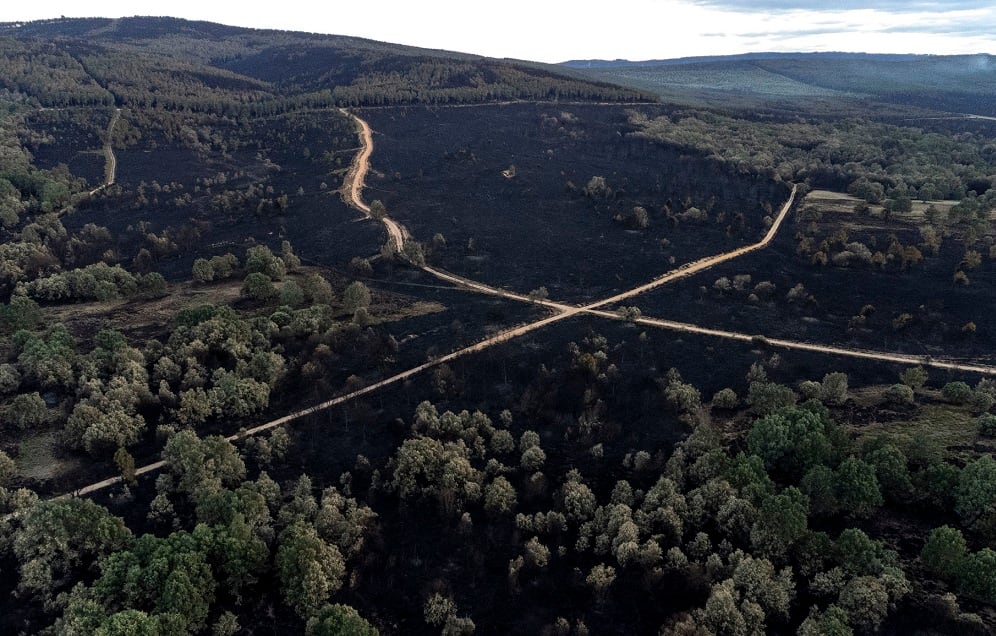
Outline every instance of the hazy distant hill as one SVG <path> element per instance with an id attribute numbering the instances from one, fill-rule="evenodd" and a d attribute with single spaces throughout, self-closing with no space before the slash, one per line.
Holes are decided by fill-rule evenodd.
<path id="1" fill-rule="evenodd" d="M 348 37 L 240 28 L 171 18 L 138 17 L 122 19 L 69 19 L 0 24 L 0 87 L 31 96 L 46 106 L 109 104 L 161 107 L 220 112 L 246 111 L 259 113 L 278 112 L 291 107 L 412 103 L 467 103 L 517 99 L 566 99 L 610 101 L 653 99 L 597 78 L 579 78 L 575 72 L 557 67 L 402 46 Z"/>
<path id="2" fill-rule="evenodd" d="M 987 54 L 954 56 L 884 55 L 841 53 L 755 53 L 735 56 L 704 57 L 632 62 L 623 60 L 578 60 L 565 62 L 564 66 L 582 71 L 590 77 L 616 82 L 665 96 L 698 91 L 720 91 L 759 98 L 858 97 L 924 108 L 989 115 L 996 114 L 996 58 Z"/>

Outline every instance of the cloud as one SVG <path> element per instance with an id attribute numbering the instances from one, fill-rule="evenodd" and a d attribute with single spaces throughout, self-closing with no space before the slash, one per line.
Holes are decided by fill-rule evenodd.
<path id="1" fill-rule="evenodd" d="M 979 10 L 991 9 L 993 5 L 992 0 L 946 0 L 942 2 L 926 0 L 878 0 L 874 3 L 870 3 L 866 0 L 836 0 L 830 9 L 826 0 L 691 0 L 692 4 L 718 9 L 754 13 L 767 13 L 775 11 L 841 11 L 873 9 L 885 13 L 947 13 L 956 11 Z"/>

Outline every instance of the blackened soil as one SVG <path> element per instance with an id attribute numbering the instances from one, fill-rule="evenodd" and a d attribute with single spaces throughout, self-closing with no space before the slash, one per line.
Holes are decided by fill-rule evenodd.
<path id="1" fill-rule="evenodd" d="M 463 275 L 525 292 L 545 285 L 553 298 L 568 300 L 590 299 L 629 288 L 671 268 L 670 256 L 681 262 L 755 242 L 763 233 L 764 204 L 776 209 L 788 197 L 788 186 L 757 175 L 740 175 L 716 161 L 628 136 L 627 107 L 517 104 L 513 105 L 427 109 L 368 109 L 360 113 L 374 128 L 373 174 L 367 181 L 366 200 L 382 200 L 390 214 L 406 225 L 418 241 L 429 242 L 438 232 L 446 238 L 446 248 L 433 255 L 432 261 Z M 709 221 L 669 221 L 665 208 L 679 214 L 692 205 L 709 212 Z M 637 205 L 648 210 L 649 227 L 642 229 L 613 219 L 618 215 L 626 219 Z M 606 196 L 585 196 L 583 191 L 591 177 L 603 176 L 611 192 Z"/>
<path id="2" fill-rule="evenodd" d="M 847 267 L 813 265 L 808 258 L 796 255 L 792 225 L 788 225 L 772 246 L 627 301 L 629 305 L 639 306 L 646 315 L 753 334 L 827 344 L 835 344 L 917 355 L 993 360 L 996 349 L 996 318 L 990 310 L 992 285 L 996 282 L 996 267 L 986 258 L 978 269 L 968 272 L 971 282 L 967 285 L 954 285 L 952 275 L 957 269 L 964 250 L 952 241 L 943 244 L 939 256 L 930 256 L 903 271 L 897 266 L 856 265 Z M 713 286 L 718 278 L 749 274 L 752 283 L 743 291 L 718 292 Z M 755 302 L 747 300 L 754 286 L 763 281 L 775 283 L 776 292 Z M 806 290 L 806 299 L 790 302 L 785 296 L 800 282 Z M 851 321 L 868 304 L 874 308 L 860 325 Z M 905 326 L 893 323 L 905 313 L 910 316 Z M 962 332 L 969 321 L 977 326 L 973 333 Z M 899 235 L 905 244 L 916 243 L 915 237 Z"/>

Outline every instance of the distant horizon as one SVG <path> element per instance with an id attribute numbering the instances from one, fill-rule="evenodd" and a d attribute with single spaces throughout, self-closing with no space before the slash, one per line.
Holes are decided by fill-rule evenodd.
<path id="1" fill-rule="evenodd" d="M 944 2 L 882 0 L 872 9 L 855 0 L 841 0 L 832 9 L 812 0 L 617 0 L 610 11 L 585 5 L 508 0 L 500 6 L 472 7 L 454 0 L 429 0 L 416 4 L 390 0 L 375 0 L 331 6 L 306 4 L 303 0 L 287 0 L 278 6 L 245 6 L 235 13 L 225 6 L 180 0 L 168 5 L 174 16 L 162 16 L 163 5 L 145 0 L 95 0 L 84 5 L 66 0 L 43 0 L 0 8 L 1 22 L 24 22 L 70 18 L 174 17 L 239 27 L 358 37 L 382 42 L 485 56 L 556 64 L 573 60 L 614 60 L 643 61 L 766 53 L 855 53 L 905 55 L 953 55 L 996 54 L 996 7 L 986 0 L 951 0 Z"/>
<path id="2" fill-rule="evenodd" d="M 636 64 L 668 61 L 765 56 L 824 55 L 891 57 L 963 57 L 981 56 L 996 57 L 996 54 L 982 51 L 957 53 L 903 52 L 882 53 L 862 50 L 788 50 L 784 51 L 764 50 L 755 50 L 726 54 L 705 54 L 639 59 L 620 57 L 610 58 L 602 57 L 576 58 L 566 59 L 554 62 L 506 56 L 492 56 L 472 51 L 464 51 L 385 40 L 343 33 L 328 33 L 305 30 L 245 26 L 203 19 L 197 19 L 166 15 L 135 15 L 122 17 L 94 16 L 64 16 L 26 20 L 1 20 L 0 25 L 7 26 L 16 26 L 34 23 L 57 23 L 64 20 L 106 20 L 151 18 L 156 19 L 171 19 L 196 23 L 205 23 L 228 27 L 259 31 L 271 31 L 333 37 L 347 37 L 366 40 L 379 43 L 406 46 L 428 50 L 444 51 L 458 54 L 561 65 L 584 62 L 622 62 Z"/>

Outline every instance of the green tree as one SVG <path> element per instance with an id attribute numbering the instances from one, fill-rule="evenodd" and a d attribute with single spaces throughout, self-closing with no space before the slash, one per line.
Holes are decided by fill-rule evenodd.
<path id="1" fill-rule="evenodd" d="M 193 262 L 192 271 L 192 277 L 195 282 L 202 283 L 206 283 L 212 281 L 215 276 L 214 268 L 211 262 L 204 258 L 198 258 Z"/>
<path id="2" fill-rule="evenodd" d="M 973 390 L 967 383 L 960 381 L 946 383 L 942 389 L 942 394 L 944 398 L 956 404 L 965 404 L 972 396 Z"/>
<path id="3" fill-rule="evenodd" d="M 285 529 L 281 535 L 275 559 L 277 573 L 285 600 L 301 617 L 309 617 L 317 614 L 323 607 L 330 596 L 341 588 L 345 571 L 345 563 L 339 549 L 322 540 L 312 526 L 299 522 Z"/>
<path id="4" fill-rule="evenodd" d="M 0 450 L 0 488 L 1 488 L 8 484 L 17 474 L 17 465 L 4 451 Z"/>
<path id="5" fill-rule="evenodd" d="M 364 309 L 368 308 L 371 302 L 371 294 L 366 285 L 359 281 L 355 281 L 345 288 L 343 295 L 343 301 L 344 309 L 349 312 L 354 312 L 359 309 Z"/>
<path id="6" fill-rule="evenodd" d="M 770 414 L 780 409 L 794 405 L 798 398 L 792 389 L 780 384 L 768 382 L 752 382 L 749 387 L 747 401 L 753 411 L 762 416 Z"/>
<path id="7" fill-rule="evenodd" d="M 826 415 L 807 409 L 794 407 L 785 409 L 756 420 L 747 438 L 748 447 L 751 453 L 760 456 L 769 470 L 781 472 L 795 479 L 799 478 L 814 465 L 830 463 L 837 451 L 839 435 L 832 421 Z"/>
<path id="8" fill-rule="evenodd" d="M 826 374 L 823 379 L 821 385 L 821 399 L 825 404 L 836 405 L 841 405 L 846 401 L 848 388 L 848 378 L 846 373 L 835 372 Z"/>
<path id="9" fill-rule="evenodd" d="M 711 402 L 713 408 L 724 409 L 735 409 L 739 403 L 739 399 L 735 391 L 730 388 L 724 388 L 713 395 Z"/>
<path id="10" fill-rule="evenodd" d="M 945 580 L 953 580 L 962 571 L 962 563 L 968 553 L 967 544 L 960 530 L 946 525 L 934 529 L 930 534 L 920 553 L 920 558 L 927 570 Z"/>
<path id="11" fill-rule="evenodd" d="M 834 471 L 825 465 L 816 465 L 806 473 L 800 483 L 800 489 L 809 497 L 812 511 L 814 514 L 827 516 L 835 514 L 839 508 L 836 492 L 836 477 Z"/>
<path id="12" fill-rule="evenodd" d="M 996 437 L 996 415 L 985 413 L 978 417 L 977 423 L 979 434 L 986 437 Z"/>
<path id="13" fill-rule="evenodd" d="M 281 280 L 286 273 L 286 268 L 283 261 L 274 255 L 268 247 L 264 246 L 255 246 L 247 250 L 245 264 L 246 270 L 251 273 L 259 273 L 265 275 L 271 280 Z"/>
<path id="14" fill-rule="evenodd" d="M 215 595 L 217 585 L 206 558 L 192 535 L 178 531 L 164 539 L 151 535 L 144 535 L 138 538 L 129 549 L 113 553 L 101 563 L 101 576 L 93 583 L 93 590 L 105 609 L 120 606 L 144 610 L 184 631 L 197 631 L 205 626 Z"/>
<path id="15" fill-rule="evenodd" d="M 22 570 L 18 590 L 47 599 L 59 586 L 68 582 L 68 575 L 78 568 L 89 568 L 95 560 L 127 547 L 133 536 L 121 519 L 113 516 L 105 509 L 86 499 L 69 498 L 39 502 L 27 511 L 20 527 L 13 536 L 13 551 Z"/>
<path id="16" fill-rule="evenodd" d="M 489 514 L 497 516 L 511 514 L 515 509 L 517 502 L 517 495 L 514 487 L 504 476 L 498 476 L 489 484 L 485 487 L 484 494 L 484 508 Z"/>
<path id="17" fill-rule="evenodd" d="M 801 491 L 793 487 L 789 487 L 779 494 L 766 497 L 761 503 L 757 520 L 751 530 L 750 537 L 752 545 L 765 556 L 777 560 L 782 559 L 791 546 L 806 534 L 808 525 L 808 501 Z"/>
<path id="18" fill-rule="evenodd" d="M 991 456 L 985 455 L 967 464 L 960 474 L 955 492 L 955 512 L 959 515 L 966 526 L 973 527 L 984 519 L 993 515 L 996 502 L 996 461 Z"/>
<path id="19" fill-rule="evenodd" d="M 889 613 L 889 597 L 888 590 L 877 578 L 870 576 L 861 576 L 850 580 L 841 591 L 839 599 L 839 605 L 847 614 L 849 623 L 857 628 L 871 632 L 876 631 Z"/>
<path id="20" fill-rule="evenodd" d="M 277 297 L 278 293 L 270 278 L 262 273 L 254 272 L 248 274 L 244 280 L 241 293 L 245 298 L 261 301 L 268 301 Z"/>
<path id="21" fill-rule="evenodd" d="M 6 408 L 4 412 L 5 423 L 15 426 L 22 430 L 35 428 L 40 426 L 48 420 L 48 410 L 44 401 L 38 392 L 18 394 Z"/>
<path id="22" fill-rule="evenodd" d="M 887 403 L 897 405 L 911 405 L 914 401 L 914 389 L 905 384 L 895 384 L 887 388 L 883 393 L 883 397 Z"/>
<path id="23" fill-rule="evenodd" d="M 990 604 L 996 603 L 996 552 L 987 547 L 979 551 L 968 555 L 961 561 L 958 574 L 958 587 L 960 592 L 965 595 Z"/>
<path id="24" fill-rule="evenodd" d="M 133 457 L 125 448 L 121 447 L 115 453 L 113 458 L 116 465 L 121 473 L 123 480 L 127 483 L 131 484 L 135 482 L 135 462 Z"/>
<path id="25" fill-rule="evenodd" d="M 913 486 L 908 468 L 906 455 L 900 448 L 890 441 L 883 439 L 877 439 L 866 445 L 863 459 L 875 468 L 876 476 L 884 494 L 894 501 L 904 501 L 913 490 Z"/>
<path id="26" fill-rule="evenodd" d="M 798 636 L 853 636 L 853 631 L 848 624 L 848 617 L 846 611 L 835 605 L 831 605 L 823 612 L 816 611 L 814 607 L 809 616 L 799 627 Z"/>
<path id="27" fill-rule="evenodd" d="M 899 381 L 915 391 L 919 391 L 927 381 L 927 371 L 922 367 L 910 367 L 899 374 Z"/>
<path id="28" fill-rule="evenodd" d="M 299 284 L 292 280 L 287 280 L 281 286 L 279 294 L 279 304 L 293 307 L 297 307 L 303 304 L 305 299 L 305 293 Z"/>
<path id="29" fill-rule="evenodd" d="M 332 288 L 328 281 L 321 275 L 314 273 L 308 275 L 305 279 L 303 287 L 306 296 L 312 304 L 330 304 L 332 300 L 333 296 Z"/>
<path id="30" fill-rule="evenodd" d="M 874 467 L 863 461 L 852 456 L 842 462 L 836 473 L 836 488 L 837 498 L 840 503 L 841 509 L 857 517 L 866 517 L 883 504 L 883 500 L 879 484 Z"/>
<path id="31" fill-rule="evenodd" d="M 347 605 L 337 604 L 332 605 L 326 604 L 317 614 L 309 619 L 306 626 L 306 636 L 378 636 L 379 632 L 353 608 Z"/>

